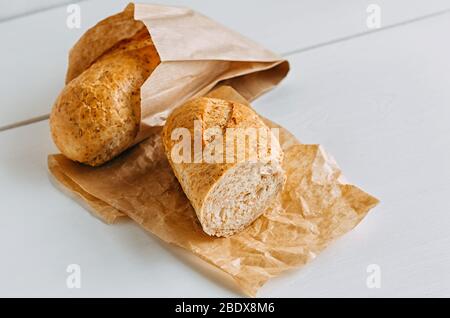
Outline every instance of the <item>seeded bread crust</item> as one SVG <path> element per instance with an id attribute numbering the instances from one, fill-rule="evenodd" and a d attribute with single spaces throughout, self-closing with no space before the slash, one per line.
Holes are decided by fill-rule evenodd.
<path id="1" fill-rule="evenodd" d="M 209 235 L 220 236 L 230 236 L 242 230 L 253 222 L 281 192 L 285 179 L 282 163 L 283 154 L 277 139 L 268 146 L 266 154 L 270 155 L 271 160 L 267 160 L 267 155 L 257 152 L 256 160 L 239 160 L 239 156 L 248 159 L 251 147 L 258 147 L 257 143 L 241 147 L 235 146 L 234 162 L 214 163 L 181 163 L 172 161 L 172 149 L 180 140 L 172 140 L 172 132 L 177 128 L 188 128 L 193 141 L 195 120 L 200 121 L 203 132 L 209 128 L 218 128 L 224 132 L 224 139 L 226 139 L 227 128 L 249 128 L 262 129 L 272 136 L 269 129 L 251 108 L 235 102 L 212 98 L 197 98 L 174 110 L 167 120 L 163 130 L 163 141 L 167 156 L 175 174 L 192 205 L 205 232 Z M 202 144 L 204 150 L 211 141 L 203 134 Z M 192 159 L 196 156 L 192 147 Z M 242 140 L 236 139 L 236 145 Z M 238 153 L 243 150 L 244 154 Z"/>
<path id="2" fill-rule="evenodd" d="M 160 62 L 159 57 L 146 28 L 142 27 L 132 38 L 121 41 L 96 60 L 91 66 L 69 82 L 58 97 L 53 107 L 50 117 L 51 134 L 56 145 L 63 154 L 72 160 L 93 166 L 98 166 L 110 160 L 132 145 L 139 130 L 140 122 L 140 88 Z"/>

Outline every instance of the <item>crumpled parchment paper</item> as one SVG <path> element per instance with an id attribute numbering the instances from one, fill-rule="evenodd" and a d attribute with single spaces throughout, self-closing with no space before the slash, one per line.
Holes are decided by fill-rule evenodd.
<path id="1" fill-rule="evenodd" d="M 284 165 L 287 176 L 287 182 L 280 198 L 258 219 L 244 231 L 229 238 L 210 237 L 203 232 L 194 211 L 182 190 L 169 165 L 160 138 L 161 127 L 152 127 L 149 138 L 130 149 L 114 160 L 100 167 L 94 168 L 75 163 L 60 155 L 50 155 L 48 159 L 49 170 L 67 192 L 80 199 L 97 216 L 109 224 L 126 215 L 162 240 L 184 248 L 230 275 L 247 295 L 255 296 L 259 288 L 269 279 L 287 270 L 303 265 L 311 260 L 334 240 L 354 228 L 379 201 L 352 184 L 346 183 L 339 168 L 331 157 L 318 145 L 303 145 L 285 129 L 280 126 L 280 142 L 285 154 Z M 235 90 L 226 85 L 211 92 L 209 96 L 236 101 L 248 104 Z M 270 127 L 279 126 L 265 119 Z"/>

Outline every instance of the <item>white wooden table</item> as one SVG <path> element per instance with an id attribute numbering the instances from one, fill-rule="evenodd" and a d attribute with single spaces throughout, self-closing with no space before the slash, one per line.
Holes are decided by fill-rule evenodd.
<path id="1" fill-rule="evenodd" d="M 379 198 L 381 202 L 358 227 L 335 243 L 309 265 L 270 281 L 258 294 L 263 297 L 326 297 L 450 296 L 450 42 L 448 38 L 450 27 L 450 2 L 446 0 L 426 1 L 393 0 L 247 1 L 164 1 L 157 2 L 190 6 L 253 38 L 289 59 L 293 68 L 287 79 L 277 88 L 254 103 L 258 111 L 289 129 L 305 143 L 321 143 L 336 158 L 348 179 Z M 121 9 L 127 1 L 88 0 L 80 2 L 82 22 L 80 30 L 66 28 L 66 1 L 55 0 L 29 6 L 19 4 L 9 10 L 0 6 L 0 36 L 2 42 L 0 72 L 0 296 L 51 296 L 74 297 L 105 296 L 164 296 L 182 297 L 241 296 L 234 285 L 221 283 L 215 270 L 178 248 L 162 243 L 131 222 L 110 226 L 103 224 L 55 188 L 47 177 L 46 154 L 57 151 L 50 138 L 46 116 L 63 83 L 68 50 L 80 35 L 96 21 Z M 382 29 L 368 30 L 366 8 L 371 3 L 377 3 L 381 9 Z M 69 289 L 66 285 L 68 264 L 80 264 L 82 274 L 81 289 Z M 381 288 L 369 288 L 366 283 L 369 264 L 377 264 L 381 271 Z"/>

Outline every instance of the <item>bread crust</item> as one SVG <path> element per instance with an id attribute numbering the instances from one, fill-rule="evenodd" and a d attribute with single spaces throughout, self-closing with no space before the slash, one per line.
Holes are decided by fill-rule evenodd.
<path id="1" fill-rule="evenodd" d="M 94 166 L 100 165 L 110 160 L 132 145 L 139 130 L 140 120 L 140 88 L 145 81 L 161 61 L 145 26 L 130 39 L 121 41 L 96 60 L 91 66 L 69 82 L 58 97 L 53 107 L 50 117 L 50 124 L 52 136 L 56 145 L 63 154 L 72 160 Z"/>
<path id="2" fill-rule="evenodd" d="M 178 140 L 172 140 L 172 132 L 177 128 L 186 128 L 190 131 L 190 135 L 194 138 L 194 121 L 200 121 L 202 130 L 219 127 L 223 131 L 226 139 L 227 128 L 249 128 L 262 129 L 270 133 L 269 129 L 255 112 L 249 107 L 239 103 L 212 98 L 202 98 L 195 99 L 174 110 L 167 120 L 163 130 L 162 138 L 166 154 L 175 174 L 192 205 L 205 232 L 210 235 L 221 236 L 228 236 L 243 230 L 249 224 L 264 211 L 253 211 L 246 221 L 232 220 L 235 224 L 231 227 L 217 226 L 211 224 L 207 205 L 214 206 L 211 202 L 216 199 L 211 197 L 220 183 L 224 181 L 225 177 L 232 177 L 230 172 L 239 171 L 239 166 L 257 164 L 267 161 L 267 156 L 257 153 L 256 164 L 246 161 L 249 157 L 249 147 L 240 148 L 236 145 L 233 162 L 213 163 L 202 162 L 198 163 L 174 162 L 171 152 Z M 272 157 L 270 162 L 276 171 L 279 187 L 275 192 L 280 192 L 285 179 L 281 166 L 283 154 L 277 139 L 273 144 L 269 145 L 267 153 Z M 203 134 L 202 143 L 204 149 L 210 141 Z M 240 155 L 247 159 L 243 162 L 239 162 Z M 233 186 L 240 188 L 239 183 Z M 245 154 L 238 152 L 243 149 Z M 192 152 L 192 158 L 196 155 Z M 226 198 L 217 198 L 221 200 Z"/>

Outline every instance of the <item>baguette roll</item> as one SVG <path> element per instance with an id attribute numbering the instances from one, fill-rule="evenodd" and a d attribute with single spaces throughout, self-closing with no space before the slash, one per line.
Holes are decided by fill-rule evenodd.
<path id="1" fill-rule="evenodd" d="M 205 233 L 209 235 L 222 237 L 232 235 L 244 229 L 260 216 L 281 191 L 285 181 L 285 176 L 282 166 L 283 153 L 277 139 L 254 111 L 250 107 L 234 102 L 205 97 L 195 99 L 174 110 L 164 126 L 162 138 L 166 154 L 175 174 L 194 209 Z M 191 156 L 192 161 L 180 160 L 176 157 L 181 141 L 176 128 L 187 129 L 189 132 Z M 249 128 L 258 131 L 258 138 L 254 139 L 238 136 L 244 131 L 249 131 Z M 215 149 L 215 161 L 205 160 L 208 150 Z M 211 130 L 222 133 L 222 140 L 207 133 Z M 195 142 L 201 144 L 200 153 L 196 147 Z M 200 137 L 197 130 L 199 126 L 201 131 Z M 222 147 L 216 146 L 222 143 Z M 210 147 L 214 143 L 215 147 Z"/>
<path id="2" fill-rule="evenodd" d="M 121 41 L 96 60 L 92 65 L 75 78 L 68 82 L 54 104 L 50 117 L 51 134 L 56 145 L 65 156 L 72 160 L 93 166 L 98 166 L 110 160 L 132 145 L 138 133 L 140 125 L 140 88 L 160 61 L 159 57 L 146 28 L 142 27 L 132 38 Z"/>

